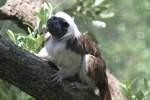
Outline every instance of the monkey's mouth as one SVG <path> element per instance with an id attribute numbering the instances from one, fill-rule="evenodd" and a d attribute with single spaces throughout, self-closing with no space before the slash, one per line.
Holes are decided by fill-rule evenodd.
<path id="1" fill-rule="evenodd" d="M 53 16 L 49 19 L 48 19 L 47 23 L 47 27 L 48 31 L 52 34 L 53 37 L 57 38 L 61 38 L 62 37 L 67 33 L 69 25 L 63 18 Z"/>
<path id="2" fill-rule="evenodd" d="M 54 21 L 50 21 L 47 26 L 48 30 L 52 35 L 53 37 L 57 38 L 61 38 L 63 35 L 64 37 L 65 31 L 63 31 L 63 28 L 59 22 L 60 21 L 52 20 Z"/>
<path id="3" fill-rule="evenodd" d="M 56 35 L 61 33 L 61 29 L 62 30 L 60 25 L 59 22 L 55 21 L 51 21 L 47 26 L 48 30 L 52 35 Z"/>

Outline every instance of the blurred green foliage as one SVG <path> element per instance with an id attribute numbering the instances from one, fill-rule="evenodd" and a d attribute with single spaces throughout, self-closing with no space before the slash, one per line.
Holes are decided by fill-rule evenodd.
<path id="1" fill-rule="evenodd" d="M 15 89 L 17 88 L 11 85 L 6 82 L 5 83 L 1 81 L 0 82 L 0 100 L 35 100 L 33 98 L 25 93 L 21 92 L 21 90 L 17 89 Z"/>
<path id="2" fill-rule="evenodd" d="M 13 32 L 10 30 L 7 31 L 6 34 L 16 45 L 32 53 L 37 53 L 38 51 L 41 47 L 43 42 L 44 36 L 44 34 L 43 34 L 45 31 L 47 19 L 48 19 L 52 12 L 52 7 L 50 3 L 46 1 L 45 2 L 43 6 L 36 14 L 37 18 L 38 18 L 37 23 L 35 27 L 32 26 L 27 23 L 24 24 L 26 24 L 30 27 L 27 27 L 28 33 L 28 35 L 26 35 L 22 33 L 17 33 Z"/>
<path id="3" fill-rule="evenodd" d="M 0 7 L 4 5 L 5 4 L 7 0 L 0 0 Z"/>
<path id="4" fill-rule="evenodd" d="M 9 38 L 17 45 L 22 48 L 32 53 L 35 53 L 40 49 L 43 42 L 43 35 L 39 35 L 39 34 L 35 37 L 33 34 L 29 33 L 29 35 L 26 35 L 19 33 L 18 34 L 13 32 L 10 30 L 9 29 L 6 33 Z"/>
<path id="5" fill-rule="evenodd" d="M 141 1 L 137 0 L 129 0 L 127 1 L 112 1 L 112 6 L 116 8 L 112 8 L 113 12 L 114 10 L 115 15 L 114 17 L 105 21 L 107 24 L 108 22 L 106 29 L 102 30 L 104 36 L 103 38 L 104 46 L 104 50 L 107 60 L 108 58 L 108 63 L 117 76 L 121 78 L 134 80 L 134 78 L 140 76 L 138 77 L 144 76 L 148 78 L 149 75 L 150 77 L 150 73 L 147 69 L 150 64 L 149 59 L 150 61 L 150 43 L 149 39 L 150 33 L 149 25 L 148 21 L 150 17 L 149 13 L 150 9 L 147 5 L 150 3 L 150 1 L 146 0 Z M 125 72 L 123 76 L 122 72 Z M 141 13 L 140 9 L 141 10 L 143 11 Z M 119 9 L 114 9 L 117 8 Z"/>
<path id="6" fill-rule="evenodd" d="M 91 19 L 95 18 L 99 18 L 104 16 L 102 15 L 108 16 L 108 12 L 107 15 L 104 13 L 107 11 L 110 6 L 109 2 L 111 1 L 109 0 L 76 0 L 75 4 L 71 7 L 67 9 L 65 9 L 65 11 L 70 13 L 71 15 L 76 16 L 87 16 L 89 18 L 93 18 Z"/>
<path id="7" fill-rule="evenodd" d="M 135 85 L 137 81 L 140 81 L 136 79 L 131 81 L 131 82 L 126 80 L 126 82 L 125 80 L 122 84 L 121 82 L 121 86 L 124 91 L 124 92 L 126 95 L 128 99 L 129 100 L 149 100 L 150 92 L 150 87 L 147 79 L 143 78 L 145 79 L 142 79 L 143 83 L 143 86 L 139 88 L 135 88 L 135 86 L 133 85 Z"/>
<path id="8" fill-rule="evenodd" d="M 149 88 L 150 80 L 150 72 L 149 68 L 150 64 L 150 22 L 150 1 L 148 0 L 90 0 L 63 0 L 60 2 L 59 0 L 55 0 L 53 11 L 56 12 L 60 10 L 64 10 L 75 18 L 75 21 L 79 27 L 80 31 L 91 36 L 96 42 L 100 48 L 101 52 L 102 52 L 105 59 L 108 67 L 114 75 L 122 81 L 121 86 L 123 89 L 129 100 L 150 100 L 150 86 Z M 20 42 L 17 38 L 23 35 L 18 35 L 8 30 L 8 35 L 15 44 L 18 40 L 20 44 L 22 40 L 23 41 L 30 41 L 30 38 L 34 45 L 40 35 L 37 35 L 42 33 L 45 26 L 46 19 L 48 18 L 47 12 L 51 13 L 52 8 L 49 6 L 51 9 L 43 10 L 37 14 L 39 16 L 39 20 L 36 27 L 32 29 L 32 27 L 28 28 L 29 36 L 24 36 Z M 13 92 L 7 93 L 0 95 L 0 100 L 18 100 L 16 99 L 2 99 L 6 95 L 12 98 Z M 29 48 L 27 43 L 27 46 L 23 47 L 23 48 L 32 52 L 36 52 L 40 47 L 36 48 Z M 4 88 L 4 89 L 0 91 L 7 91 L 7 89 L 5 90 L 5 87 L 8 87 L 0 84 L 0 89 Z M 31 99 L 25 98 L 19 100 L 29 100 Z M 15 89 L 11 91 L 20 91 Z M 32 44 L 29 42 L 30 46 Z M 8 90 L 11 90 L 10 87 Z M 22 42 L 25 43 L 26 45 L 26 42 Z M 54 0 L 49 0 L 52 1 Z"/>

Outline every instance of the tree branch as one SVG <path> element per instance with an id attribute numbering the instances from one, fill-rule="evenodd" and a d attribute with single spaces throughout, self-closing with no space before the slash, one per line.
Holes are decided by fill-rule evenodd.
<path id="1" fill-rule="evenodd" d="M 45 62 L 39 58 L 28 52 L 21 49 L 14 45 L 14 44 L 4 37 L 2 33 L 0 33 L 0 78 L 9 82 L 14 85 L 18 87 L 22 90 L 39 100 L 99 100 L 96 98 L 98 97 L 93 94 L 91 94 L 91 91 L 84 91 L 86 90 L 79 91 L 71 88 L 70 83 L 66 81 L 63 87 L 58 86 L 58 85 L 53 82 L 51 82 L 51 75 L 53 74 L 54 68 L 53 70 L 54 65 L 51 61 L 49 64 Z"/>

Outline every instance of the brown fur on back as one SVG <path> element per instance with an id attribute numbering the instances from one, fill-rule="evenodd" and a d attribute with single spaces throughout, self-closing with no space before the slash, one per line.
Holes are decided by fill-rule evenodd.
<path id="1" fill-rule="evenodd" d="M 69 39 L 67 42 L 67 49 L 70 49 L 78 54 L 85 55 L 85 54 L 89 54 L 93 56 L 92 61 L 89 62 L 89 66 L 87 66 L 88 68 L 88 72 L 87 72 L 89 77 L 93 80 L 94 80 L 95 83 L 100 92 L 100 99 L 103 100 L 112 100 L 111 98 L 110 89 L 109 91 L 108 81 L 106 73 L 106 66 L 105 62 L 101 56 L 101 55 L 98 48 L 97 47 L 94 42 L 93 42 L 85 36 L 83 35 L 82 34 L 79 38 Z"/>

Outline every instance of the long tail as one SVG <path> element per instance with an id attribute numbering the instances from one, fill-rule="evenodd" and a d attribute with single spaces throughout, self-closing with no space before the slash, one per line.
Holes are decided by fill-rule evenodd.
<path id="1" fill-rule="evenodd" d="M 112 100 L 112 99 L 109 87 L 107 78 L 106 76 L 105 82 L 99 85 L 96 86 L 98 87 L 100 94 L 100 100 Z"/>

